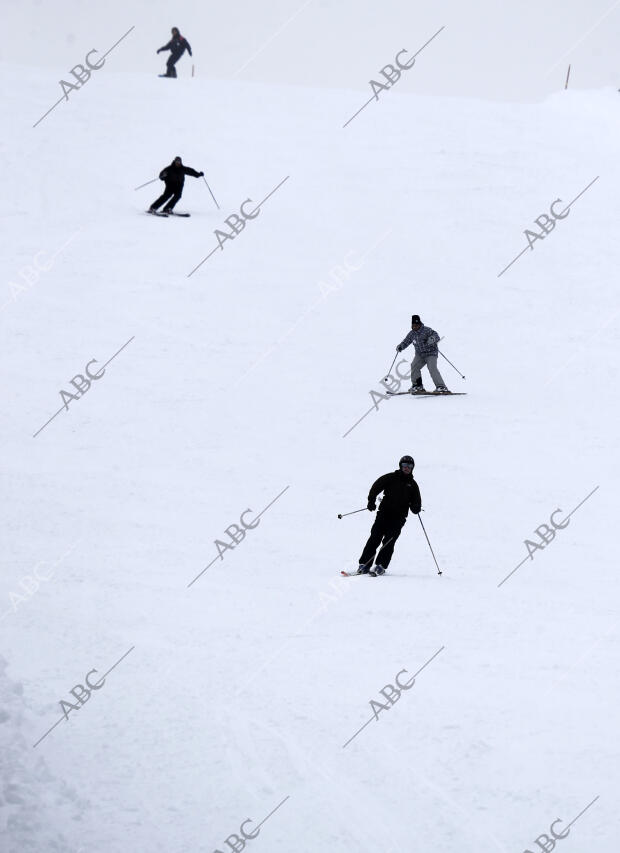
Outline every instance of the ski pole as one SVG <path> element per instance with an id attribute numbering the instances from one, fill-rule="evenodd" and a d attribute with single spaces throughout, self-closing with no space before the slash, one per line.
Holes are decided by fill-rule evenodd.
<path id="1" fill-rule="evenodd" d="M 134 191 L 137 190 L 138 190 L 160 179 L 158 178 L 157 178 L 138 186 L 140 187 L 136 187 Z"/>
<path id="2" fill-rule="evenodd" d="M 388 381 L 389 376 L 393 367 L 397 357 L 398 357 L 398 351 L 397 351 L 393 361 L 388 371 L 388 375 L 384 377 L 384 381 Z"/>
<path id="3" fill-rule="evenodd" d="M 452 362 L 439 350 L 438 349 L 439 354 L 450 364 L 461 377 L 463 379 L 467 378 L 466 377 L 460 373 L 460 372 Z"/>
<path id="4" fill-rule="evenodd" d="M 418 518 L 422 527 L 425 536 L 435 563 L 437 568 L 438 574 L 442 575 L 441 571 L 438 564 L 430 542 L 420 515 L 418 513 Z"/>
<path id="5" fill-rule="evenodd" d="M 366 511 L 368 507 L 364 507 L 364 508 L 350 512 L 349 512 L 342 514 L 338 514 L 338 519 L 342 519 L 344 517 L 353 514 L 358 513 L 362 511 Z"/>
<path id="6" fill-rule="evenodd" d="M 220 209 L 220 208 L 218 204 L 204 175 L 203 174 L 203 179 L 209 191 L 218 210 Z"/>

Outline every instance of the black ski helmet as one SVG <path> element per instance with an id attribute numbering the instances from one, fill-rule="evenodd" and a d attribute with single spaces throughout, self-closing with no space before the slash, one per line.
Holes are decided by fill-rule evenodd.
<path id="1" fill-rule="evenodd" d="M 412 326 L 418 324 L 423 325 L 423 324 L 419 315 L 415 314 L 413 316 L 412 314 L 411 322 Z"/>
<path id="2" fill-rule="evenodd" d="M 399 467 L 404 463 L 411 465 L 412 471 L 415 466 L 415 463 L 413 459 L 410 455 L 404 455 L 399 461 Z"/>

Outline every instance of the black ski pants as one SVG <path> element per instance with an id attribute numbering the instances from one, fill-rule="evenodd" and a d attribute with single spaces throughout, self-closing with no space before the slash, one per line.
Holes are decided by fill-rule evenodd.
<path id="1" fill-rule="evenodd" d="M 168 57 L 167 64 L 167 69 L 166 76 L 176 78 L 177 74 L 175 64 L 181 56 L 172 54 Z"/>
<path id="2" fill-rule="evenodd" d="M 371 529 L 370 535 L 359 560 L 360 564 L 371 566 L 378 547 L 382 544 L 374 563 L 387 569 L 392 557 L 395 543 L 399 536 L 406 521 L 402 516 L 395 516 L 379 511 Z"/>
<path id="3" fill-rule="evenodd" d="M 183 191 L 183 187 L 174 186 L 166 184 L 164 192 L 151 206 L 151 210 L 157 210 L 164 202 L 168 202 L 164 209 L 167 210 L 172 210 L 181 197 Z"/>

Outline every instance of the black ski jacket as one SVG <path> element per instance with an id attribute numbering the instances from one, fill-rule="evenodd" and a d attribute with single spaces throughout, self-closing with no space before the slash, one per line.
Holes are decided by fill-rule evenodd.
<path id="1" fill-rule="evenodd" d="M 184 185 L 184 181 L 185 175 L 200 177 L 200 173 L 190 167 L 182 165 L 176 166 L 173 161 L 170 165 L 164 168 L 159 174 L 159 178 L 165 181 L 167 187 L 181 189 Z"/>
<path id="2" fill-rule="evenodd" d="M 167 50 L 171 50 L 171 58 L 176 60 L 182 56 L 186 49 L 191 57 L 192 55 L 191 47 L 183 36 L 179 35 L 180 36 L 172 38 L 166 45 L 158 49 L 157 53 Z"/>
<path id="3" fill-rule="evenodd" d="M 378 478 L 372 486 L 368 496 L 368 501 L 374 503 L 379 494 L 383 491 L 384 495 L 379 507 L 379 513 L 407 519 L 408 510 L 417 515 L 421 509 L 421 498 L 418 486 L 411 473 L 406 474 L 399 470 L 395 470 Z"/>

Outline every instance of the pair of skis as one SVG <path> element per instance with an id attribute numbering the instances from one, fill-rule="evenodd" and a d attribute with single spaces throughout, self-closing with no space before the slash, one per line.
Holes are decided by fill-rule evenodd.
<path id="1" fill-rule="evenodd" d="M 351 572 L 347 572 L 343 570 L 339 573 L 344 577 L 365 576 L 367 575 L 373 577 L 384 576 L 385 573 L 378 575 L 375 571 L 370 571 L 366 573 Z"/>
<path id="2" fill-rule="evenodd" d="M 150 209 L 146 211 L 149 214 L 154 215 L 165 218 L 172 216 L 186 217 L 190 217 L 191 214 L 187 213 L 178 213 L 174 211 L 167 212 L 151 210 Z"/>
<path id="3" fill-rule="evenodd" d="M 437 391 L 425 391 L 412 394 L 410 391 L 393 392 L 388 390 L 386 393 L 391 396 L 407 395 L 413 397 L 428 397 L 432 396 L 434 397 L 466 395 L 468 392 L 455 392 L 449 391 L 445 392 Z"/>

